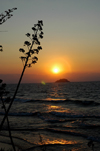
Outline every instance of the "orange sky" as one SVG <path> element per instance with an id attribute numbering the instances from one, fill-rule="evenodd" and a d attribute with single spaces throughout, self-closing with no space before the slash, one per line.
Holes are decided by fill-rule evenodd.
<path id="1" fill-rule="evenodd" d="M 39 60 L 37 64 L 33 65 L 31 68 L 27 68 L 25 72 L 25 76 L 22 82 L 41 82 L 42 80 L 48 82 L 53 82 L 59 78 L 66 78 L 70 81 L 83 81 L 96 80 L 100 80 L 100 36 L 100 1 L 95 2 L 90 0 L 86 1 L 81 1 L 75 0 L 69 1 L 63 0 L 63 4 L 61 1 L 45 1 L 47 0 L 38 1 L 34 0 L 34 2 L 31 0 L 29 4 L 26 0 L 24 1 L 17 1 L 12 3 L 11 1 L 2 1 L 0 5 L 0 9 L 1 13 L 10 8 L 17 7 L 17 10 L 13 12 L 14 16 L 5 22 L 4 24 L 0 25 L 0 31 L 6 30 L 8 32 L 0 32 L 0 43 L 3 47 L 4 51 L 0 53 L 0 78 L 4 79 L 7 82 L 17 82 L 18 78 L 22 71 L 23 65 L 19 57 L 23 54 L 19 52 L 19 48 L 25 48 L 23 45 L 25 40 L 29 39 L 24 35 L 28 32 L 32 34 L 32 30 L 31 29 L 38 20 L 42 19 L 44 23 L 43 29 L 44 37 L 41 41 L 41 45 L 43 49 L 40 52 L 37 56 Z M 55 66 L 60 70 L 56 74 L 52 71 Z"/>

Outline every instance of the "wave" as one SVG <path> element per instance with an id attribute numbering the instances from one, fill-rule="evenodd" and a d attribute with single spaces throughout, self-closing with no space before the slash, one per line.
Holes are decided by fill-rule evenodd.
<path id="1" fill-rule="evenodd" d="M 47 121 L 48 120 L 50 120 L 49 117 L 50 119 L 50 115 L 52 115 L 56 117 L 57 117 L 61 118 L 59 117 L 64 118 L 100 118 L 100 116 L 98 115 L 90 115 L 76 114 L 69 113 L 63 112 L 52 111 L 50 112 L 9 112 L 8 115 L 11 116 L 35 116 L 36 115 L 42 119 L 45 119 L 46 121 L 45 117 L 46 115 L 46 119 L 48 117 Z M 5 113 L 4 112 L 0 112 L 0 115 L 5 115 Z M 57 121 L 56 119 L 55 121 Z M 62 121 L 64 121 L 63 119 Z"/>
<path id="2" fill-rule="evenodd" d="M 54 132 L 57 133 L 61 133 L 66 135 L 66 134 L 74 136 L 79 136 L 87 139 L 90 140 L 97 142 L 100 142 L 100 137 L 97 137 L 89 136 L 85 134 L 78 132 L 73 131 L 71 130 L 72 131 L 68 130 L 63 130 L 51 128 L 47 128 L 47 130 L 54 133 Z"/>
<path id="3" fill-rule="evenodd" d="M 65 112 L 54 112 L 54 111 L 50 113 L 59 117 L 73 118 L 100 118 L 100 116 L 94 115 L 90 115 L 92 116 L 88 115 L 76 114 L 70 114 L 69 112 L 69 114 Z"/>
<path id="4" fill-rule="evenodd" d="M 100 105 L 100 103 L 93 101 L 81 100 L 71 100 L 71 102 L 72 102 L 79 105 L 90 106 L 96 106 Z"/>
<path id="5" fill-rule="evenodd" d="M 48 98 L 46 99 L 38 99 L 34 100 L 34 99 L 26 101 L 26 103 L 31 102 L 31 103 L 38 102 L 46 102 L 44 103 L 48 102 L 53 103 L 51 102 L 57 103 L 61 103 L 66 101 L 66 99 L 61 99 L 57 98 L 57 99 Z"/>
<path id="6" fill-rule="evenodd" d="M 93 124 L 87 124 L 82 122 L 79 124 L 77 125 L 83 127 L 81 128 L 86 128 L 90 129 L 99 128 L 100 130 L 100 125 L 98 123 L 97 125 Z"/>
<path id="7" fill-rule="evenodd" d="M 87 107 L 90 106 L 99 106 L 100 104 L 99 102 L 91 100 L 82 100 L 78 99 L 80 100 L 76 99 L 70 99 L 56 98 L 55 99 L 53 98 L 39 99 L 30 99 L 19 98 L 15 99 L 16 102 L 29 103 L 41 102 L 45 103 L 43 102 L 48 103 L 48 102 L 51 103 L 67 103 L 65 104 L 69 103 L 67 104 L 73 104 L 86 107 L 87 105 Z"/>
<path id="8" fill-rule="evenodd" d="M 39 112 L 30 113 L 26 112 L 21 112 L 15 113 L 17 112 L 12 112 L 7 114 L 10 116 L 33 116 L 39 114 Z M 4 112 L 0 112 L 0 115 L 5 115 L 5 113 Z"/>
<path id="9" fill-rule="evenodd" d="M 62 127 L 64 126 L 58 127 L 58 125 L 55 129 L 52 125 L 50 128 L 50 125 L 48 129 L 48 127 L 42 128 L 34 128 L 36 129 L 32 128 L 30 129 L 29 127 L 29 129 L 27 128 L 25 129 L 26 128 L 22 129 L 17 128 L 19 129 L 13 128 L 11 128 L 11 131 L 28 131 L 32 132 L 30 131 L 34 132 L 32 131 L 36 132 L 37 130 L 37 132 L 42 131 L 47 131 L 59 134 L 68 135 L 77 136 L 78 137 L 82 137 L 88 140 L 91 140 L 95 142 L 99 142 L 100 144 L 100 137 L 96 136 L 87 135 L 89 134 L 87 133 L 82 133 L 81 129 L 80 132 L 77 132 L 77 128 L 73 127 L 74 128 L 70 127 Z M 28 141 L 24 139 L 19 137 L 13 136 L 13 138 L 19 139 L 24 141 L 26 142 Z M 1 135 L 1 136 L 10 137 L 8 135 L 2 134 Z M 67 130 L 63 129 L 60 128 L 69 128 Z M 2 128 L 4 129 L 2 130 L 6 130 L 5 131 L 9 129 Z M 33 144 L 33 143 L 28 142 L 28 143 Z M 68 130 L 69 129 L 71 130 Z"/>

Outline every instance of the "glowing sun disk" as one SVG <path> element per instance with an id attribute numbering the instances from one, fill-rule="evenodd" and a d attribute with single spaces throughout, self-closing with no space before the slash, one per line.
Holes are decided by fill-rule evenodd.
<path id="1" fill-rule="evenodd" d="M 53 67 L 53 73 L 57 73 L 55 74 L 59 73 L 59 68 L 55 67 L 54 69 Z"/>

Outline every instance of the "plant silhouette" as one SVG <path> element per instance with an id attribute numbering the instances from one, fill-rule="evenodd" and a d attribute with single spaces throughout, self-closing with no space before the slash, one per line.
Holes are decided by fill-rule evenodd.
<path id="1" fill-rule="evenodd" d="M 7 91 L 6 90 L 6 84 L 1 82 L 3 82 L 4 81 L 0 79 L 0 99 L 2 103 L 2 107 L 0 108 L 4 109 L 5 114 L 6 112 L 6 105 L 5 104 L 10 102 L 11 101 L 10 97 L 7 97 L 6 99 L 3 97 L 7 96 L 9 92 Z M 12 137 L 10 127 L 8 116 L 7 117 L 7 123 L 8 127 L 9 135 L 11 142 L 12 146 L 14 150 L 15 151 L 15 147 Z"/>
<path id="2" fill-rule="evenodd" d="M 6 22 L 6 20 L 10 19 L 13 15 L 12 14 L 13 11 L 17 9 L 18 8 L 13 8 L 11 9 L 7 9 L 9 10 L 5 11 L 5 14 L 1 13 L 0 16 L 0 25 L 1 25 Z M 3 48 L 1 44 L 0 47 L 0 51 L 3 51 Z M 1 31 L 0 30 L 0 32 L 1 32 Z"/>
<path id="3" fill-rule="evenodd" d="M 0 47 L 0 51 L 3 51 L 3 48 L 1 44 Z"/>
<path id="4" fill-rule="evenodd" d="M 16 88 L 15 92 L 13 96 L 13 98 L 12 98 L 7 110 L 6 111 L 3 119 L 0 126 L 0 130 L 1 130 L 5 120 L 7 118 L 8 114 L 9 111 L 15 98 L 19 87 L 23 76 L 24 74 L 24 70 L 25 72 L 26 67 L 31 67 L 33 63 L 34 64 L 37 63 L 38 59 L 36 56 L 32 57 L 34 55 L 39 53 L 39 52 L 42 48 L 40 45 L 40 41 L 38 40 L 43 38 L 43 34 L 44 34 L 42 31 L 43 21 L 41 20 L 39 20 L 37 24 L 34 25 L 34 27 L 32 27 L 33 32 L 32 36 L 30 33 L 27 33 L 26 36 L 32 41 L 30 42 L 31 41 L 26 41 L 24 42 L 24 46 L 26 46 L 28 50 L 27 52 L 22 48 L 21 48 L 18 50 L 24 54 L 25 55 L 20 57 L 24 65 L 19 81 Z M 33 45 L 38 45 L 36 49 L 33 49 Z"/>
<path id="5" fill-rule="evenodd" d="M 13 16 L 12 13 L 13 11 L 17 9 L 18 8 L 14 8 L 10 9 L 9 8 L 6 12 L 5 10 L 5 14 L 1 13 L 0 16 L 0 25 L 4 23 L 5 21 L 6 23 L 6 20 L 11 18 Z"/>
<path id="6" fill-rule="evenodd" d="M 17 86 L 16 90 L 12 99 L 10 97 L 6 97 L 6 99 L 4 98 L 9 92 L 6 91 L 6 84 L 2 83 L 4 81 L 0 79 L 0 99 L 2 103 L 2 108 L 4 109 L 5 113 L 5 114 L 0 126 L 0 130 L 1 130 L 3 125 L 5 121 L 6 118 L 7 120 L 9 134 L 9 138 L 10 136 L 12 146 L 14 151 L 15 151 L 15 148 L 11 134 L 10 126 L 8 117 L 8 113 L 16 96 L 17 92 L 21 82 L 24 72 L 26 68 L 27 67 L 31 67 L 33 63 L 34 64 L 37 63 L 38 59 L 36 56 L 32 57 L 33 54 L 38 54 L 39 52 L 42 48 L 40 45 L 40 43 L 39 39 L 42 39 L 43 38 L 43 34 L 42 30 L 43 22 L 42 20 L 38 21 L 38 23 L 33 26 L 35 27 L 32 27 L 33 33 L 32 35 L 29 33 L 26 34 L 27 37 L 30 38 L 31 42 L 27 41 L 24 42 L 24 47 L 25 45 L 28 49 L 27 53 L 23 48 L 21 48 L 18 50 L 24 54 L 25 55 L 20 57 L 24 65 L 22 73 Z M 0 14 L 0 25 L 4 23 L 5 21 L 13 16 L 12 14 L 13 10 L 15 10 L 18 8 L 11 8 L 13 9 L 8 9 L 8 11 L 5 11 L 5 14 Z M 33 49 L 33 45 L 36 45 L 34 44 L 38 45 L 36 49 Z M 0 46 L 0 50 L 2 53 L 3 49 L 2 45 L 0 45 Z M 6 109 L 6 105 L 5 105 L 6 103 L 10 103 L 8 107 L 8 109 Z"/>
<path id="7" fill-rule="evenodd" d="M 2 107 L 4 110 L 6 114 L 7 109 L 6 111 L 6 107 L 5 103 L 9 103 L 11 101 L 10 97 L 8 97 L 5 99 L 2 97 L 6 96 L 8 96 L 6 95 L 10 92 L 6 91 L 6 84 L 5 83 L 1 83 L 4 81 L 0 79 L 0 99 L 2 103 Z M 17 9 L 18 8 L 11 8 L 13 9 L 8 9 L 8 11 L 5 11 L 5 14 L 1 13 L 3 14 L 0 14 L 0 25 L 4 23 L 7 19 L 9 19 L 13 16 L 12 13 L 13 11 Z M 12 137 L 10 127 L 8 116 L 7 117 L 7 121 L 8 127 L 9 135 L 13 149 L 15 151 L 15 148 Z M 3 49 L 3 47 L 1 44 L 0 46 L 0 50 L 2 53 Z"/>

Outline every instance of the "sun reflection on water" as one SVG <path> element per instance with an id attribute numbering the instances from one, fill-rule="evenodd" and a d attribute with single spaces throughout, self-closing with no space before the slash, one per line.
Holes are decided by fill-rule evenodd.
<path id="1" fill-rule="evenodd" d="M 77 144 L 77 142 L 75 141 L 68 140 L 60 139 L 56 140 L 58 139 L 54 140 L 51 140 L 47 139 L 45 143 L 46 144 Z"/>
<path id="2" fill-rule="evenodd" d="M 70 115 L 71 112 L 69 108 L 64 109 L 64 108 L 59 105 L 60 106 L 56 105 L 57 106 L 51 105 L 47 105 L 47 110 L 50 111 L 56 111 L 60 113 L 64 113 L 62 114 L 67 113 L 69 113 Z"/>
<path id="3" fill-rule="evenodd" d="M 48 105 L 48 109 L 50 110 L 55 109 L 60 109 L 62 107 L 60 106 L 56 106 Z"/>

